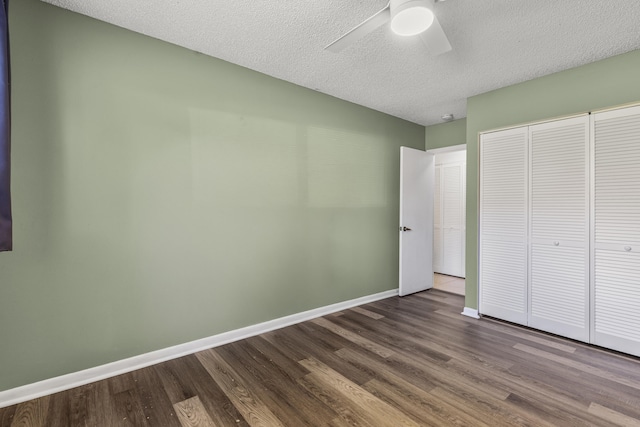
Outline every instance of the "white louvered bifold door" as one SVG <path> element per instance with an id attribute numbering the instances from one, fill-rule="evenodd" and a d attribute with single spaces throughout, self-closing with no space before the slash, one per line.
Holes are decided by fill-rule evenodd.
<path id="1" fill-rule="evenodd" d="M 589 158 L 589 116 L 555 121 L 529 127 L 530 161 L 530 227 L 529 326 L 585 342 L 589 342 L 589 217 L 589 182 L 588 178 Z"/>
<path id="2" fill-rule="evenodd" d="M 435 171 L 434 215 L 434 255 L 433 266 L 434 272 L 441 272 L 443 259 L 443 241 L 442 218 L 442 167 L 436 164 Z"/>
<path id="3" fill-rule="evenodd" d="M 521 324 L 527 324 L 527 236 L 528 144 L 528 129 L 524 128 L 482 134 L 480 142 L 480 189 L 479 298 L 479 313 Z"/>
<path id="4" fill-rule="evenodd" d="M 592 223 L 592 293 L 593 297 L 592 342 L 598 345 L 640 356 L 640 106 L 595 114 L 592 118 L 593 173 L 594 177 Z"/>

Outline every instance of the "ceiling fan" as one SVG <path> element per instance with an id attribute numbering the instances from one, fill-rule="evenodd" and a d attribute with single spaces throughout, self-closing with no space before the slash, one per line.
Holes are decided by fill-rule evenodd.
<path id="1" fill-rule="evenodd" d="M 439 0 L 390 0 L 387 6 L 347 33 L 324 48 L 336 53 L 341 51 L 349 45 L 357 41 L 374 30 L 390 21 L 390 26 L 393 32 L 402 36 L 410 36 L 419 35 L 429 51 L 434 56 L 453 50 L 433 10 L 434 4 Z"/>

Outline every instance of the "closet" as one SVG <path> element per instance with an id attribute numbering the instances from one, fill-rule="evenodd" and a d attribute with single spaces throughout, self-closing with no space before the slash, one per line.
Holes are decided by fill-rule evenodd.
<path id="1" fill-rule="evenodd" d="M 640 107 L 629 107 L 543 123 L 481 134 L 480 138 L 479 313 L 640 356 L 640 178 Z"/>

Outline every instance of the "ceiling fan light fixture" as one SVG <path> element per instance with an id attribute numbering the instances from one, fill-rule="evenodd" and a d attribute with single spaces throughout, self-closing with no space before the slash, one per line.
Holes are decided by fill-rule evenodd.
<path id="1" fill-rule="evenodd" d="M 434 14 L 430 7 L 432 3 L 428 1 L 420 0 L 391 0 L 391 28 L 394 33 L 403 36 L 411 36 L 419 34 L 428 29 L 434 23 Z"/>

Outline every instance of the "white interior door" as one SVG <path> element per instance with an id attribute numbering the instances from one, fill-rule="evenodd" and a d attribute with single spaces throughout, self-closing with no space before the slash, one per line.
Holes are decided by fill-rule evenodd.
<path id="1" fill-rule="evenodd" d="M 403 296 L 433 287 L 433 230 L 435 163 L 434 155 L 423 151 L 401 146 L 400 206 L 400 243 L 399 294 Z"/>

